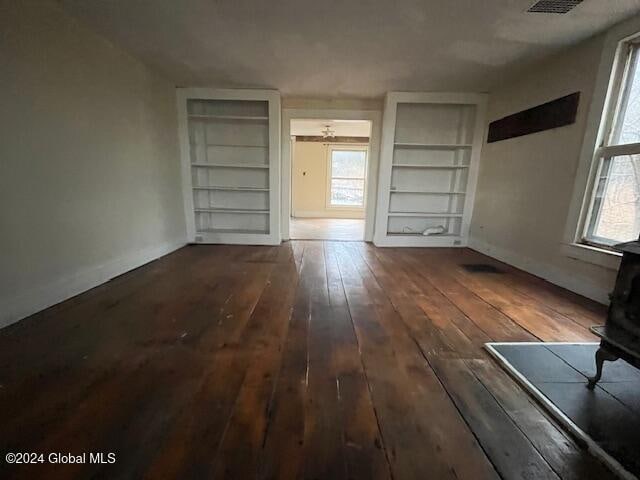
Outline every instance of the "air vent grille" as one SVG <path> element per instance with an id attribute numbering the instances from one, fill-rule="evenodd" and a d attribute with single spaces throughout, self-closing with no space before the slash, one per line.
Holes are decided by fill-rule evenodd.
<path id="1" fill-rule="evenodd" d="M 536 13 L 547 13 L 564 14 L 568 12 L 581 3 L 584 0 L 540 0 L 533 5 L 526 11 Z"/>

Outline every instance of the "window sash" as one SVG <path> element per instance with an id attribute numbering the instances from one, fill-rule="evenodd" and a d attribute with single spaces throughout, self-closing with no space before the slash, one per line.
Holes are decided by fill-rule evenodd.
<path id="1" fill-rule="evenodd" d="M 628 145 L 619 142 L 619 140 L 624 122 L 625 114 L 627 110 L 629 97 L 632 85 L 632 80 L 638 72 L 638 64 L 640 45 L 636 42 L 630 42 L 625 45 L 626 50 L 624 64 L 617 88 L 615 106 L 610 116 L 608 136 L 606 135 L 603 142 L 603 146 Z"/>
<path id="2" fill-rule="evenodd" d="M 633 152 L 629 150 L 621 154 L 613 155 L 607 155 L 600 158 L 597 170 L 593 182 L 593 188 L 589 212 L 586 223 L 582 242 L 591 245 L 609 248 L 625 240 L 604 237 L 596 234 L 596 229 L 600 224 L 601 217 L 605 206 L 605 201 L 608 195 L 612 180 L 613 180 L 612 171 L 614 164 L 617 158 L 622 159 L 627 156 L 640 155 L 640 149 L 637 149 Z M 640 191 L 640 182 L 636 181 L 636 191 Z"/>
<path id="3" fill-rule="evenodd" d="M 364 180 L 366 173 L 366 150 L 362 149 L 357 150 L 353 149 L 349 151 L 363 152 L 365 155 L 364 157 L 363 176 L 338 176 L 333 174 L 334 169 L 334 165 L 333 153 L 336 152 L 348 151 L 343 149 L 332 149 L 331 152 L 330 165 L 331 163 L 331 179 L 351 179 Z"/>
<path id="4" fill-rule="evenodd" d="M 625 43 L 624 60 L 618 71 L 615 96 L 612 107 L 604 117 L 607 127 L 601 146 L 594 153 L 594 162 L 598 163 L 592 178 L 591 197 L 588 210 L 583 225 L 583 232 L 580 239 L 581 243 L 599 247 L 610 248 L 619 242 L 619 240 L 597 236 L 595 232 L 601 218 L 604 202 L 611 179 L 610 172 L 616 157 L 632 156 L 640 154 L 640 143 L 619 143 L 627 108 L 634 75 L 640 75 L 640 44 L 636 41 Z"/>
<path id="5" fill-rule="evenodd" d="M 364 175 L 363 177 L 355 176 L 351 177 L 349 176 L 332 176 L 331 179 L 334 180 L 359 180 L 363 181 L 365 179 Z"/>
<path id="6" fill-rule="evenodd" d="M 366 175 L 368 159 L 368 149 L 365 147 L 329 147 L 329 166 L 328 199 L 328 204 L 330 207 L 347 208 L 359 208 L 364 207 L 366 184 Z M 347 151 L 364 152 L 364 157 L 363 176 L 335 176 L 333 173 L 334 169 L 333 165 L 334 161 L 334 152 L 340 152 L 343 151 Z M 352 180 L 362 182 L 362 202 L 357 204 L 334 203 L 333 199 L 334 195 L 334 180 Z M 343 188 L 335 187 L 335 189 L 345 189 Z M 357 191 L 361 189 L 353 189 Z"/>
<path id="7" fill-rule="evenodd" d="M 594 181 L 594 188 L 591 209 L 585 234 L 583 240 L 587 243 L 598 245 L 611 246 L 618 242 L 609 239 L 595 235 L 595 230 L 600 220 L 602 212 L 603 202 L 606 195 L 606 191 L 608 184 L 608 179 L 613 161 L 612 157 L 601 158 Z M 605 185 L 600 185 L 603 180 Z M 606 180 L 602 179 L 606 176 Z"/>

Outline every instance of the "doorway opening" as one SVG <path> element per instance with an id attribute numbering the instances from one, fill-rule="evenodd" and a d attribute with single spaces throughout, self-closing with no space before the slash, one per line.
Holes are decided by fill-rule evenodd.
<path id="1" fill-rule="evenodd" d="M 363 241 L 365 236 L 365 219 L 368 205 L 367 196 L 370 180 L 369 172 L 371 124 L 370 120 L 310 119 L 292 119 L 290 124 L 291 144 L 291 198 L 289 228 L 289 238 L 304 240 L 322 240 Z"/>

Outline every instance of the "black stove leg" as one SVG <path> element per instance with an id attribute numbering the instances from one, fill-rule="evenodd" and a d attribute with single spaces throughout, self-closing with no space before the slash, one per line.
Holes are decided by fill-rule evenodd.
<path id="1" fill-rule="evenodd" d="M 601 379 L 604 361 L 616 361 L 619 357 L 608 350 L 602 346 L 600 346 L 595 355 L 596 367 L 596 372 L 595 376 L 588 378 L 587 388 L 593 390 L 597 382 Z"/>

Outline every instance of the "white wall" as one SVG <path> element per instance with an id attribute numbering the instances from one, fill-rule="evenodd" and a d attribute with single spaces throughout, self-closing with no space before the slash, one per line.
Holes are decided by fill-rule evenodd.
<path id="1" fill-rule="evenodd" d="M 0 232 L 0 326 L 6 325 L 168 252 L 185 243 L 186 239 L 180 184 L 174 86 L 68 16 L 53 2 L 0 0 Z"/>
<path id="2" fill-rule="evenodd" d="M 603 46 L 604 36 L 598 36 L 569 49 L 561 54 L 533 67 L 516 78 L 506 80 L 502 86 L 491 92 L 488 109 L 489 122 L 577 91 L 581 92 L 577 121 L 572 125 L 489 144 L 483 146 L 481 163 L 470 236 L 471 247 L 606 304 L 615 279 L 615 271 L 583 261 L 569 258 L 563 250 L 563 239 L 586 123 Z"/>

